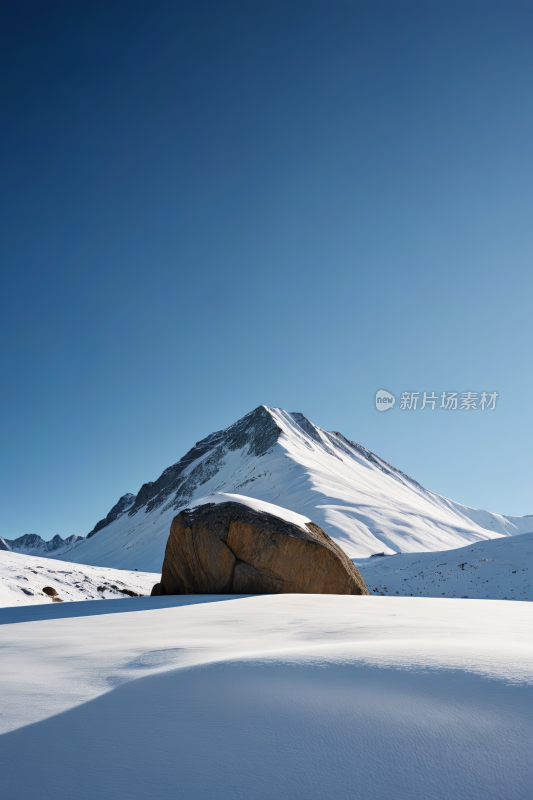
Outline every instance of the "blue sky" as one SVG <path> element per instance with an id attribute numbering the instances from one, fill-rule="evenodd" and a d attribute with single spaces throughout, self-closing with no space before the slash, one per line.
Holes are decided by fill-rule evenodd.
<path id="1" fill-rule="evenodd" d="M 270 0 L 265 2 L 23 2 L 3 3 L 0 50 L 2 93 L 0 129 L 2 402 L 0 535 L 14 537 L 30 531 L 44 536 L 86 534 L 124 492 L 138 490 L 207 434 L 230 424 L 261 403 L 303 413 L 322 428 L 340 430 L 435 491 L 466 504 L 508 514 L 532 514 L 532 319 L 533 53 L 530 40 L 533 10 L 529 2 L 380 2 Z M 379 387 L 393 391 L 499 391 L 495 412 L 375 412 L 372 399 Z"/>

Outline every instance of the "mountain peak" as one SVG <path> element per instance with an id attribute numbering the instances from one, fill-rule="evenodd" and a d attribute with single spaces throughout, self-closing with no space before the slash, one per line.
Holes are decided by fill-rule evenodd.
<path id="1" fill-rule="evenodd" d="M 136 495 L 130 494 L 124 495 L 105 517 L 97 523 L 87 538 L 92 537 L 127 512 L 130 517 L 135 515 L 142 509 L 148 514 L 161 507 L 165 510 L 172 506 L 176 509 L 184 507 L 200 488 L 220 473 L 229 455 L 238 451 L 246 452 L 246 458 L 261 458 L 267 455 L 280 440 L 293 443 L 296 448 L 315 449 L 337 459 L 361 457 L 396 480 L 407 480 L 424 491 L 420 485 L 361 446 L 337 432 L 327 432 L 315 425 L 301 412 L 287 412 L 280 408 L 260 405 L 227 428 L 214 432 L 198 442 L 177 462 L 164 470 L 157 480 L 144 483 Z M 240 490 L 255 481 L 257 476 L 249 476 L 231 488 Z"/>
<path id="2" fill-rule="evenodd" d="M 160 569 L 172 518 L 200 498 L 216 493 L 237 494 L 273 504 L 309 518 L 323 529 L 352 557 L 364 557 L 376 552 L 410 552 L 443 550 L 463 546 L 467 543 L 530 530 L 530 521 L 471 509 L 426 490 L 414 480 L 367 449 L 336 431 L 327 431 L 314 424 L 302 413 L 261 405 L 231 425 L 200 440 L 177 462 L 164 470 L 157 480 L 144 483 L 137 495 L 124 495 L 104 519 L 97 524 L 88 538 L 69 553 L 82 563 L 156 571 Z"/>
<path id="3" fill-rule="evenodd" d="M 250 454 L 256 457 L 264 456 L 276 442 L 281 431 L 277 425 L 271 408 L 261 405 L 227 428 L 211 434 L 197 443 L 176 463 L 166 469 L 156 481 L 143 484 L 129 513 L 130 517 L 145 505 L 148 512 L 162 505 L 172 493 L 176 493 L 176 503 L 183 499 L 183 505 L 190 499 L 197 485 L 202 485 L 216 473 L 225 454 L 247 447 Z M 210 453 L 209 459 L 204 459 L 206 453 Z M 192 471 L 188 468 L 197 462 Z"/>

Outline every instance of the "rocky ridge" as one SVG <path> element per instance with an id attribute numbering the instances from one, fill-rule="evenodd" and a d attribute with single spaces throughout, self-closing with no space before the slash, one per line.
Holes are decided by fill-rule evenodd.
<path id="1" fill-rule="evenodd" d="M 38 534 L 25 534 L 15 539 L 2 538 L 0 542 L 0 550 L 8 550 L 14 552 L 31 555 L 46 556 L 50 554 L 58 555 L 75 544 L 84 540 L 84 536 L 72 535 L 64 539 L 58 535 L 54 536 L 51 540 L 47 541 L 43 540 Z M 5 547 L 1 546 L 3 541 Z"/>
<path id="2" fill-rule="evenodd" d="M 112 508 L 105 518 L 99 521 L 87 536 L 87 538 L 91 538 L 93 536 L 99 531 L 116 520 L 132 507 L 136 499 L 136 495 L 126 492 Z"/>

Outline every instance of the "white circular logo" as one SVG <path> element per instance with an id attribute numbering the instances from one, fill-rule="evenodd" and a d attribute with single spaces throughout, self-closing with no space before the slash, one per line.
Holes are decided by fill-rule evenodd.
<path id="1" fill-rule="evenodd" d="M 376 392 L 375 399 L 375 405 L 377 410 L 381 412 L 387 411 L 393 408 L 396 401 L 396 399 L 393 394 L 385 390 L 381 389 Z"/>

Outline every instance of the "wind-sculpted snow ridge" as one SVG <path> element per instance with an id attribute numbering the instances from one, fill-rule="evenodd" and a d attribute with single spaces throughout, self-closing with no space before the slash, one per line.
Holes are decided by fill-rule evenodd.
<path id="1" fill-rule="evenodd" d="M 533 601 L 533 531 L 526 534 L 474 543 L 461 548 L 441 552 L 413 553 L 354 560 L 364 579 L 371 594 L 428 597 L 474 598 Z"/>
<path id="2" fill-rule="evenodd" d="M 377 552 L 429 552 L 461 547 L 468 543 L 528 532 L 532 523 L 527 517 L 511 517 L 467 507 L 425 489 L 416 481 L 341 433 L 322 430 L 301 414 L 261 406 L 226 429 L 212 434 L 196 444 L 180 461 L 165 470 L 157 480 L 144 484 L 136 495 L 128 495 L 113 520 L 118 503 L 87 540 L 76 543 L 61 557 L 81 563 L 149 571 L 160 571 L 172 519 L 179 511 L 203 497 L 217 493 L 235 494 L 268 502 L 308 517 L 334 539 L 350 557 L 365 557 Z"/>
<path id="3" fill-rule="evenodd" d="M 44 558 L 3 551 L 0 554 L 0 607 L 42 604 L 48 604 L 61 601 L 98 600 L 149 595 L 154 582 L 160 578 L 155 574 L 98 567 L 82 566 L 50 558 Z M 52 591 L 44 592 L 45 588 Z"/>

